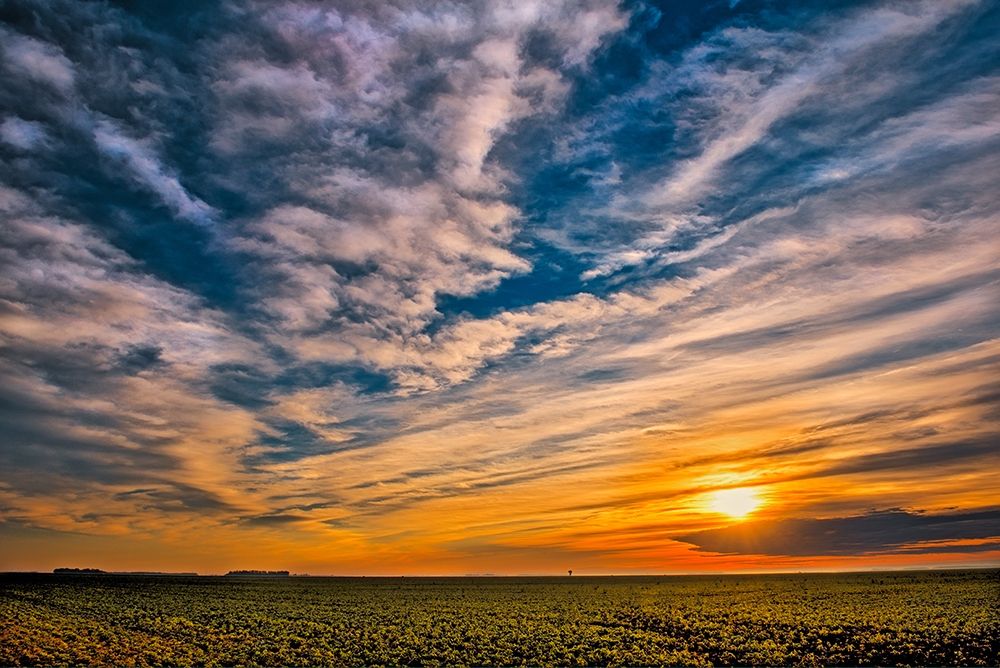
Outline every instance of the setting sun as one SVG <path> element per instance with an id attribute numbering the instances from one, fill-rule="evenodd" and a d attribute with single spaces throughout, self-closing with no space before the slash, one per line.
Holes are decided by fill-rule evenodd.
<path id="1" fill-rule="evenodd" d="M 720 490 L 711 495 L 708 505 L 710 510 L 738 519 L 742 519 L 758 508 L 762 502 L 758 491 L 753 488 L 736 488 Z"/>

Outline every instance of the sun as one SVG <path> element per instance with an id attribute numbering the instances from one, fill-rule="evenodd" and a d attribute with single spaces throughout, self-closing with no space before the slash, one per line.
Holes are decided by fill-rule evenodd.
<path id="1" fill-rule="evenodd" d="M 730 516 L 735 519 L 743 519 L 759 507 L 762 502 L 759 492 L 754 488 L 743 487 L 719 490 L 715 492 L 709 497 L 708 508 L 715 512 Z"/>

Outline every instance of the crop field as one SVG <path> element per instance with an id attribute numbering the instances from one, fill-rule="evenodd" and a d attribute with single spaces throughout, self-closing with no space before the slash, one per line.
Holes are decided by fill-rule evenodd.
<path id="1" fill-rule="evenodd" d="M 449 664 L 496 665 L 996 665 L 1000 659 L 1000 570 L 889 573 L 660 577 L 466 578 L 260 578 L 87 575 L 0 575 L 0 665 L 342 665 L 385 664 L 417 666 Z"/>

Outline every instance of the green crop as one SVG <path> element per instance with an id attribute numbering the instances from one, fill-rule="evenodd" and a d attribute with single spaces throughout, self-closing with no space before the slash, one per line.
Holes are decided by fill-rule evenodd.
<path id="1" fill-rule="evenodd" d="M 892 573 L 660 577 L 468 578 L 250 578 L 87 575 L 0 575 L 0 665 L 359 665 L 384 664 L 418 666 L 449 665 L 997 665 L 1000 660 L 1000 571 L 983 570 Z"/>

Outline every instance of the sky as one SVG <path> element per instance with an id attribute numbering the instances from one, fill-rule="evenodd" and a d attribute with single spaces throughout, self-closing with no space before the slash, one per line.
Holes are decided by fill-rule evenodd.
<path id="1" fill-rule="evenodd" d="M 1000 4 L 988 0 L 615 2 L 607 0 L 101 2 L 5 0 L 0 12 L 0 571 L 66 567 L 213 572 L 251 568 L 319 574 L 650 573 L 997 566 L 1000 559 Z"/>

